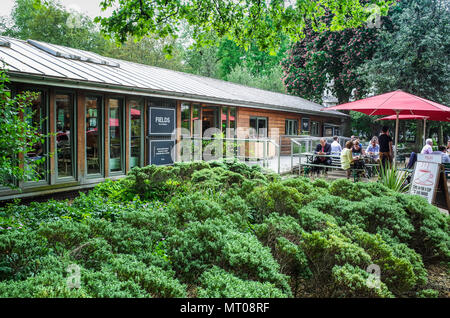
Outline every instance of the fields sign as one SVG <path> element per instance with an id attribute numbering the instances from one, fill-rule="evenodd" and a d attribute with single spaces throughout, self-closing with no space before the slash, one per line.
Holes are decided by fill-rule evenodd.
<path id="1" fill-rule="evenodd" d="M 150 135 L 170 135 L 174 133 L 175 129 L 175 109 L 169 108 L 165 108 L 149 107 L 149 131 Z"/>

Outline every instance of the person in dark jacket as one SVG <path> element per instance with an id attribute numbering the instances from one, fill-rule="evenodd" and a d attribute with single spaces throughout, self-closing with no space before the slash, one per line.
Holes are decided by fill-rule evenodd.
<path id="1" fill-rule="evenodd" d="M 331 153 L 331 144 L 327 143 L 327 142 L 324 138 L 320 138 L 320 143 L 316 146 L 315 153 L 315 154 L 324 155 L 330 155 Z M 313 162 L 314 164 L 323 165 L 331 165 L 331 158 L 329 157 L 324 157 L 316 156 Z M 318 171 L 317 172 L 321 170 L 321 168 L 317 167 L 315 167 L 314 171 Z"/>

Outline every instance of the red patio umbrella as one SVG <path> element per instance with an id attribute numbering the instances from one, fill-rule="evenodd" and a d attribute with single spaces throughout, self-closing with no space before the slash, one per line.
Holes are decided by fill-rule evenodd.
<path id="1" fill-rule="evenodd" d="M 433 115 L 429 116 L 415 115 L 399 115 L 399 120 L 423 120 L 424 122 L 423 135 L 423 141 L 425 145 L 426 135 L 426 122 L 427 120 L 436 121 L 450 121 L 450 117 L 444 117 Z M 397 116 L 396 115 L 392 115 L 390 116 L 389 116 L 377 119 L 378 120 L 396 120 Z"/>
<path id="2" fill-rule="evenodd" d="M 423 134 L 423 142 L 425 145 L 426 133 L 426 120 L 430 118 L 428 116 L 414 115 L 399 115 L 398 118 L 400 120 L 422 120 L 424 121 Z M 377 121 L 384 120 L 395 120 L 397 119 L 397 115 L 393 115 L 389 116 L 377 119 Z"/>
<path id="3" fill-rule="evenodd" d="M 392 92 L 379 95 L 340 105 L 321 109 L 324 110 L 351 110 L 361 112 L 370 115 L 395 115 L 396 119 L 395 141 L 396 145 L 394 155 L 396 157 L 398 138 L 398 133 L 399 115 L 417 115 L 426 116 L 432 118 L 441 118 L 442 121 L 449 121 L 450 117 L 450 108 L 448 107 L 399 90 Z"/>

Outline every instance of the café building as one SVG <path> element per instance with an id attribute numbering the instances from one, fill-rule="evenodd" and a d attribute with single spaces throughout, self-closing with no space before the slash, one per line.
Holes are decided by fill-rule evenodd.
<path id="1" fill-rule="evenodd" d="M 30 161 L 52 153 L 39 170 L 39 181 L 20 183 L 21 191 L 0 188 L 0 200 L 89 188 L 106 179 L 123 177 L 131 168 L 151 164 L 171 164 L 158 159 L 157 153 L 159 148 L 175 147 L 182 136 L 179 128 L 183 128 L 184 134 L 190 135 L 194 134 L 194 122 L 200 123 L 199 137 L 209 128 L 216 128 L 222 131 L 253 131 L 257 136 L 240 135 L 239 138 L 265 137 L 276 139 L 272 132 L 276 130 L 278 134 L 293 136 L 303 134 L 315 136 L 326 136 L 341 135 L 349 121 L 349 116 L 339 112 L 320 112 L 323 106 L 299 97 L 257 89 L 220 80 L 101 56 L 94 53 L 32 40 L 26 41 L 0 36 L 0 67 L 6 70 L 10 79 L 12 94 L 28 91 L 37 92 L 37 98 L 32 102 L 33 122 L 43 134 L 51 134 L 44 143 L 38 145 L 27 155 Z"/>

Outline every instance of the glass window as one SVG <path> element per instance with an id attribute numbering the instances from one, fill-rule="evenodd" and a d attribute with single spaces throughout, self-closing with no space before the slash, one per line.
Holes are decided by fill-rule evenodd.
<path id="1" fill-rule="evenodd" d="M 258 137 L 267 137 L 268 126 L 267 123 L 267 118 L 265 117 L 251 117 L 250 120 L 250 134 L 249 134 L 251 138 Z"/>
<path id="2" fill-rule="evenodd" d="M 227 120 L 228 122 L 229 114 L 229 108 L 225 106 L 222 106 L 221 119 L 221 127 L 223 135 L 226 136 L 226 130 L 228 127 Z"/>
<path id="3" fill-rule="evenodd" d="M 236 133 L 236 108 L 234 107 L 229 107 L 229 127 L 231 130 L 231 136 L 228 137 L 234 137 Z"/>
<path id="4" fill-rule="evenodd" d="M 31 115 L 29 119 L 29 124 L 36 128 L 37 128 L 37 134 L 42 135 L 46 135 L 45 115 L 46 117 L 45 108 L 45 100 L 44 96 L 42 92 L 37 92 L 36 98 L 32 101 L 30 106 L 27 110 L 27 113 Z M 26 154 L 27 162 L 40 162 L 36 168 L 37 176 L 38 180 L 46 180 L 46 166 L 47 162 L 44 158 L 46 154 L 45 143 L 43 142 L 39 142 L 32 146 L 34 147 Z"/>
<path id="5" fill-rule="evenodd" d="M 184 132 L 186 130 L 190 132 L 191 114 L 191 109 L 190 104 L 186 103 L 182 103 L 184 104 L 181 104 L 181 126 L 183 129 Z"/>
<path id="6" fill-rule="evenodd" d="M 130 113 L 131 111 L 130 118 L 130 130 L 131 128 L 130 137 L 131 138 L 130 145 L 131 149 L 130 150 L 130 169 L 134 167 L 143 165 L 142 160 L 142 138 L 143 110 L 143 106 L 140 102 L 132 100 L 130 103 Z"/>
<path id="7" fill-rule="evenodd" d="M 56 97 L 56 136 L 57 166 L 58 177 L 64 177 L 73 176 L 73 169 L 75 161 L 73 148 L 73 100 L 71 95 L 65 94 L 58 94 Z"/>
<path id="8" fill-rule="evenodd" d="M 85 116 L 86 120 L 85 130 L 86 150 L 86 156 L 87 174 L 101 174 L 102 172 L 102 125 L 101 115 L 102 113 L 102 103 L 100 97 L 86 97 L 86 112 Z"/>
<path id="9" fill-rule="evenodd" d="M 200 136 L 201 126 L 201 117 L 200 119 L 201 110 L 200 105 L 194 103 L 192 113 L 192 118 L 193 134 L 198 136 L 199 134 Z"/>
<path id="10" fill-rule="evenodd" d="M 320 136 L 320 124 L 319 122 L 311 121 L 311 135 L 314 136 Z"/>
<path id="11" fill-rule="evenodd" d="M 109 101 L 109 151 L 110 156 L 109 161 L 109 171 L 114 172 L 123 171 L 123 109 L 123 104 L 121 99 L 117 99 L 111 98 Z"/>
<path id="12" fill-rule="evenodd" d="M 298 122 L 297 120 L 287 119 L 285 122 L 285 135 L 297 135 L 298 133 Z"/>

